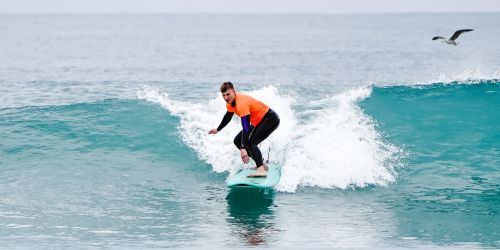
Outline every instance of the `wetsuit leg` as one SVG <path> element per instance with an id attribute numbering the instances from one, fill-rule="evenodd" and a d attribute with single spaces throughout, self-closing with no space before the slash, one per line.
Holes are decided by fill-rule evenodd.
<path id="1" fill-rule="evenodd" d="M 234 141 L 235 146 L 239 149 L 241 149 L 241 140 L 242 132 L 244 131 L 240 131 L 235 137 L 233 143 Z"/>
<path id="2" fill-rule="evenodd" d="M 238 149 L 241 150 L 241 139 L 243 131 L 240 131 L 235 137 L 233 142 Z M 246 149 L 249 156 L 249 157 L 253 158 L 252 155 L 252 154 L 251 150 L 247 147 L 244 148 Z M 253 127 L 251 127 L 251 132 L 253 129 Z"/>
<path id="3" fill-rule="evenodd" d="M 263 141 L 279 126 L 280 120 L 278 115 L 274 111 L 270 109 L 266 114 L 262 120 L 258 125 L 258 126 L 253 129 L 249 137 L 248 143 L 251 153 L 253 159 L 256 163 L 257 167 L 263 165 L 263 160 L 262 155 L 257 145 Z M 235 139 L 235 145 L 236 143 L 236 137 Z M 241 136 L 241 131 L 239 135 Z"/>

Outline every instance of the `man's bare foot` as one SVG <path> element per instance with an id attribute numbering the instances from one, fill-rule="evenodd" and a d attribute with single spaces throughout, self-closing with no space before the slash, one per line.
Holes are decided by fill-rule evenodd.
<path id="1" fill-rule="evenodd" d="M 263 165 L 260 167 L 264 166 L 264 168 L 267 172 L 269 169 L 269 168 L 264 162 Z M 257 167 L 256 166 L 255 170 L 259 169 Z"/>
<path id="2" fill-rule="evenodd" d="M 265 177 L 267 176 L 267 172 L 268 168 L 266 165 L 261 165 L 263 166 L 258 167 L 255 172 L 248 175 L 247 177 Z"/>

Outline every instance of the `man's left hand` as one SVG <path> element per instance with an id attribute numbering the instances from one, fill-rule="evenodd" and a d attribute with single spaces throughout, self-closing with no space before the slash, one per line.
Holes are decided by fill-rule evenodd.
<path id="1" fill-rule="evenodd" d="M 242 161 L 246 164 L 249 163 L 250 159 L 246 150 L 245 149 L 241 149 L 241 157 Z"/>

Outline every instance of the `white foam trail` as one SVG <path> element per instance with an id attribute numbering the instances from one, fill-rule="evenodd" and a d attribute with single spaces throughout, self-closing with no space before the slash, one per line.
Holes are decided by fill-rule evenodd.
<path id="1" fill-rule="evenodd" d="M 383 142 L 371 119 L 361 111 L 356 102 L 370 95 L 372 89 L 360 88 L 312 103 L 307 111 L 297 112 L 291 108 L 296 98 L 280 95 L 275 87 L 270 86 L 247 93 L 266 103 L 279 114 L 281 120 L 280 127 L 265 141 L 260 145 L 263 155 L 267 157 L 267 148 L 272 148 L 270 158 L 282 165 L 282 178 L 276 189 L 280 191 L 293 192 L 300 186 L 315 186 L 325 188 L 347 188 L 351 186 L 384 185 L 394 180 L 393 162 L 399 152 L 398 148 Z M 146 87 L 137 94 L 139 98 L 158 103 L 165 108 L 173 115 L 180 117 L 181 121 L 179 128 L 183 141 L 197 152 L 199 158 L 210 164 L 216 172 L 229 171 L 232 175 L 243 166 L 232 140 L 241 129 L 240 121 L 236 118 L 216 135 L 208 135 L 209 130 L 218 126 L 225 111 L 225 103 L 219 95 L 203 105 L 171 100 L 167 94 Z"/>
<path id="2" fill-rule="evenodd" d="M 371 95 L 371 88 L 359 88 L 313 103 L 320 108 L 308 111 L 310 119 L 296 130 L 296 135 L 291 146 L 287 149 L 285 162 L 282 174 L 282 180 L 279 184 L 280 190 L 292 191 L 299 185 L 327 188 L 336 187 L 344 189 L 353 185 L 360 187 L 372 184 L 379 185 L 385 185 L 395 179 L 392 163 L 396 160 L 400 151 L 397 147 L 384 143 L 371 119 L 357 106 L 357 102 Z"/>

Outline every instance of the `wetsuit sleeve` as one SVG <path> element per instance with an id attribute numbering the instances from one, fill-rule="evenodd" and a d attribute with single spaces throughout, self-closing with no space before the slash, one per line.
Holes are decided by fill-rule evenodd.
<path id="1" fill-rule="evenodd" d="M 241 142 L 241 148 L 245 148 L 245 147 L 248 143 L 248 139 L 250 132 L 250 115 L 246 115 L 246 116 L 241 117 L 242 127 L 243 127 L 242 131 Z"/>
<path id="2" fill-rule="evenodd" d="M 231 120 L 232 117 L 234 113 L 232 112 L 227 111 L 222 120 L 220 124 L 217 128 L 217 131 L 221 131 Z"/>

